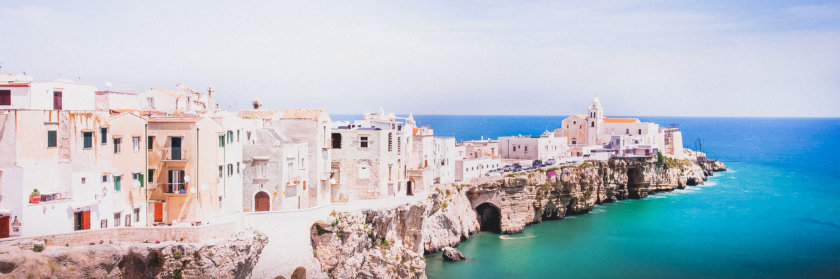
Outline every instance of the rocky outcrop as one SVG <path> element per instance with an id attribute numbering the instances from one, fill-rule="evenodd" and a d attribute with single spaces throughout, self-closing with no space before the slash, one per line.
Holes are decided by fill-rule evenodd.
<path id="1" fill-rule="evenodd" d="M 606 161 L 588 161 L 580 165 L 537 170 L 508 176 L 493 183 L 487 183 L 469 188 L 467 194 L 474 207 L 486 203 L 491 204 L 500 211 L 501 233 L 520 233 L 526 225 L 552 219 L 559 219 L 567 216 L 587 213 L 596 205 L 626 199 L 639 199 L 656 192 L 667 191 L 702 184 L 706 180 L 707 170 L 703 165 L 687 159 L 679 160 L 668 158 L 659 161 L 654 158 L 613 159 Z"/>
<path id="2" fill-rule="evenodd" d="M 350 213 L 333 212 L 329 219 L 313 225 L 310 232 L 314 255 L 321 265 L 323 271 L 331 278 L 425 278 L 425 261 L 422 255 L 426 252 L 437 251 L 445 247 L 456 245 L 478 231 L 478 222 L 467 198 L 457 187 L 449 187 L 430 194 L 428 199 L 413 204 L 385 210 L 372 210 Z"/>
<path id="3" fill-rule="evenodd" d="M 11 245 L 0 248 L 0 277 L 25 278 L 247 278 L 267 241 L 267 237 L 252 231 L 243 231 L 232 237 L 210 240 L 203 243 L 180 243 L 176 242 L 99 244 L 88 246 L 67 247 L 59 246 L 45 246 L 41 243 L 33 243 L 29 245 Z"/>
<path id="4" fill-rule="evenodd" d="M 456 249 L 451 247 L 446 247 L 442 249 L 442 255 L 443 259 L 447 261 L 458 262 L 463 260 L 466 259 L 466 258 L 463 253 Z"/>

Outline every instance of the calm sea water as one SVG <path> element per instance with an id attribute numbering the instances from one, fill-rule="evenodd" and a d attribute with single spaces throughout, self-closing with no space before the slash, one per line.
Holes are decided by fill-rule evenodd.
<path id="1" fill-rule="evenodd" d="M 643 119 L 666 125 L 677 124 L 683 132 L 686 147 L 692 148 L 699 138 L 703 149 L 712 157 L 726 161 L 731 171 L 713 176 L 708 185 L 654 195 L 642 200 L 629 200 L 597 207 L 589 214 L 529 226 L 521 234 L 505 236 L 482 232 L 457 247 L 470 259 L 459 263 L 442 262 L 440 253 L 426 256 L 427 275 L 431 278 L 684 278 L 836 278 L 840 275 L 840 119 L 704 118 L 677 118 L 653 117 Z M 457 116 L 417 115 L 419 125 L 431 125 L 437 135 L 455 137 L 460 140 L 521 134 L 536 135 L 559 126 L 563 116 Z M 339 116 L 334 119 L 352 119 L 358 116 Z"/>

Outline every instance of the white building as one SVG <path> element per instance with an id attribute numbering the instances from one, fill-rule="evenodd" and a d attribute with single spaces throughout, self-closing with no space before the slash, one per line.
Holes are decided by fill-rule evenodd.
<path id="1" fill-rule="evenodd" d="M 455 176 L 456 182 L 462 182 L 467 183 L 476 178 L 487 176 L 491 171 L 502 167 L 501 161 L 497 158 L 487 157 L 480 157 L 482 158 L 466 159 L 460 159 L 455 161 Z"/>
<path id="2" fill-rule="evenodd" d="M 506 159 L 533 160 L 541 160 L 545 162 L 550 159 L 559 160 L 569 157 L 569 148 L 565 137 L 558 137 L 552 132 L 547 132 L 538 137 L 526 136 L 517 136 L 499 137 L 498 142 L 501 158 Z"/>
<path id="3" fill-rule="evenodd" d="M 33 81 L 33 77 L 26 75 L 18 75 L 4 74 L 0 79 L 0 109 L 57 110 L 73 110 L 77 111 L 84 110 L 95 110 L 95 95 L 96 87 L 92 85 L 82 84 L 65 79 L 58 79 L 54 81 Z"/>
<path id="4" fill-rule="evenodd" d="M 309 153 L 305 156 L 306 160 L 302 164 L 306 164 L 308 183 L 302 185 L 303 198 L 301 208 L 308 208 L 330 203 L 336 194 L 330 182 L 331 161 L 330 152 L 330 117 L 323 109 L 287 109 L 280 115 L 275 115 L 270 125 L 276 132 L 296 142 L 306 143 Z"/>

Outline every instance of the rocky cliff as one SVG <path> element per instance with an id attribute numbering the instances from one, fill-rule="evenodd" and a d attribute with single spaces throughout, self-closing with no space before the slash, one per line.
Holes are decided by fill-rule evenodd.
<path id="1" fill-rule="evenodd" d="M 479 185 L 454 185 L 435 189 L 426 200 L 386 210 L 372 210 L 355 213 L 333 213 L 330 219 L 313 226 L 310 233 L 314 255 L 327 275 L 332 278 L 425 278 L 423 253 L 435 252 L 447 247 L 455 246 L 479 230 L 487 230 L 502 233 L 514 233 L 522 231 L 526 225 L 552 219 L 589 212 L 595 205 L 619 200 L 643 198 L 653 193 L 701 184 L 715 171 L 726 170 L 722 163 L 712 160 L 697 161 L 697 155 L 688 159 L 678 160 L 665 157 L 612 159 L 607 161 L 588 161 L 578 165 L 541 169 L 509 175 L 496 181 Z"/>
<path id="2" fill-rule="evenodd" d="M 425 261 L 423 257 L 424 252 L 437 251 L 445 247 L 454 246 L 480 229 L 475 215 L 466 196 L 453 186 L 445 190 L 441 189 L 430 195 L 428 199 L 414 204 L 407 204 L 396 208 L 384 210 L 370 210 L 353 213 L 345 213 L 333 212 L 328 220 L 313 225 L 310 231 L 314 255 L 320 263 L 324 272 L 331 278 L 425 278 Z"/>
<path id="3" fill-rule="evenodd" d="M 247 278 L 267 241 L 267 237 L 252 231 L 243 231 L 232 237 L 216 239 L 200 243 L 181 243 L 172 241 L 160 243 L 140 243 L 94 244 L 90 246 L 67 247 L 61 246 L 47 246 L 42 243 L 17 244 L 0 247 L 0 278 L 191 278 Z"/>

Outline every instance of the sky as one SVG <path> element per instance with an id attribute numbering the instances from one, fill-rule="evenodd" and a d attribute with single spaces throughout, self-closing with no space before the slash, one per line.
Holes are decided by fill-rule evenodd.
<path id="1" fill-rule="evenodd" d="M 380 107 L 397 113 L 495 115 L 565 115 L 585 112 L 593 97 L 599 97 L 607 115 L 678 116 L 833 117 L 840 117 L 840 3 L 821 1 L 268 1 L 115 1 L 108 3 L 93 1 L 4 1 L 0 8 L 0 72 L 32 74 L 36 80 L 51 80 L 61 77 L 114 90 L 140 93 L 151 88 L 173 89 L 180 81 L 202 92 L 212 85 L 216 89 L 217 102 L 230 111 L 250 107 L 253 98 L 259 97 L 266 108 L 315 107 L 339 114 L 379 111 Z"/>

